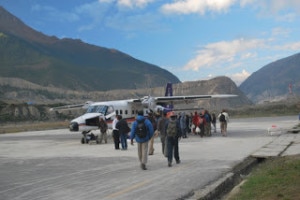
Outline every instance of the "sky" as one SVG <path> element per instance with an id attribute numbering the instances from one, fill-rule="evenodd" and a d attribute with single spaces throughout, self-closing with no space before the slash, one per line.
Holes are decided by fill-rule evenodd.
<path id="1" fill-rule="evenodd" d="M 287 57 L 300 52 L 300 0 L 295 0 L 0 0 L 0 5 L 17 17 L 30 27 L 47 35 L 62 38 L 80 39 L 84 42 L 102 47 L 116 49 L 133 57 L 148 63 L 156 65 L 171 72 L 183 82 L 188 81 L 206 80 L 219 76 L 228 76 L 239 86 L 246 78 L 264 66 L 279 59 Z"/>

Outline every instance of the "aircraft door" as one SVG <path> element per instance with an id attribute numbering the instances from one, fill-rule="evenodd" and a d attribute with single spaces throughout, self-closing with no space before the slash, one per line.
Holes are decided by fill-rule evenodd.
<path id="1" fill-rule="evenodd" d="M 105 116 L 109 116 L 110 117 L 105 120 L 111 120 L 112 118 L 112 116 L 114 112 L 115 111 L 113 106 L 108 106 L 106 111 Z"/>

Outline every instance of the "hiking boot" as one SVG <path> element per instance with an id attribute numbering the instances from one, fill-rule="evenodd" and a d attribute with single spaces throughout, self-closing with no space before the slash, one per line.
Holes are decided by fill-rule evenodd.
<path id="1" fill-rule="evenodd" d="M 145 164 L 141 164 L 141 169 L 146 170 L 147 170 L 146 165 Z"/>

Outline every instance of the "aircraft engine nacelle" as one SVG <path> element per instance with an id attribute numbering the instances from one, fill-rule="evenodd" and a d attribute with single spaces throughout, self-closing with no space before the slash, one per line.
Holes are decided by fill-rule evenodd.
<path id="1" fill-rule="evenodd" d="M 172 111 L 172 109 L 164 107 L 160 105 L 157 105 L 155 109 L 156 112 L 162 112 L 166 113 Z"/>
<path id="2" fill-rule="evenodd" d="M 71 122 L 69 126 L 69 130 L 72 131 L 79 131 L 79 126 L 77 122 Z"/>
<path id="3" fill-rule="evenodd" d="M 143 107 L 146 108 L 153 110 L 155 110 L 156 106 L 155 99 L 152 97 L 149 97 L 145 98 L 142 102 Z"/>

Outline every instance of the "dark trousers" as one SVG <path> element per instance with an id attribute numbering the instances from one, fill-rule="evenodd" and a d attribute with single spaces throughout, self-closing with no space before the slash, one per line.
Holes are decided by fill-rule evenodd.
<path id="1" fill-rule="evenodd" d="M 117 130 L 113 130 L 113 137 L 115 148 L 116 149 L 120 149 L 119 145 L 120 143 L 120 138 L 119 131 Z"/>
<path id="2" fill-rule="evenodd" d="M 125 150 L 127 149 L 127 133 L 120 133 L 121 143 L 122 149 Z"/>
<path id="3" fill-rule="evenodd" d="M 200 131 L 200 135 L 202 138 L 205 134 L 205 128 L 203 123 L 199 125 Z"/>
<path id="4" fill-rule="evenodd" d="M 173 151 L 174 153 L 174 157 L 176 161 L 179 161 L 180 160 L 179 155 L 178 139 L 177 137 L 173 138 L 175 137 L 169 137 L 168 135 L 167 140 L 168 146 L 167 144 L 168 151 L 168 163 L 172 163 L 173 155 Z"/>

